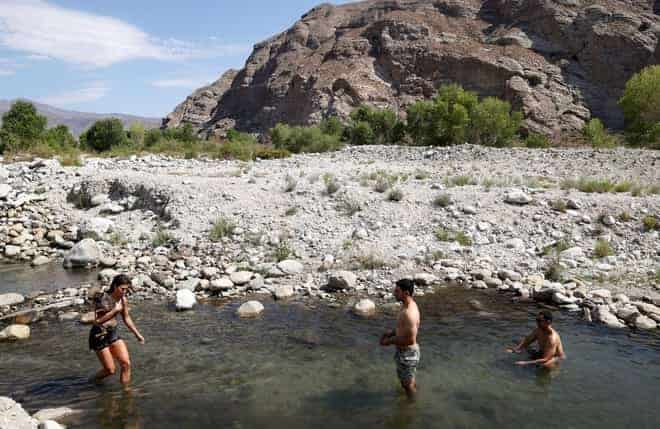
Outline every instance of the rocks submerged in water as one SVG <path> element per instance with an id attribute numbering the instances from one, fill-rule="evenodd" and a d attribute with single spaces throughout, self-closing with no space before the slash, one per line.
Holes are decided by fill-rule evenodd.
<path id="1" fill-rule="evenodd" d="M 65 417 L 80 413 L 80 411 L 75 410 L 68 407 L 59 407 L 57 408 L 43 409 L 39 411 L 32 416 L 35 419 L 40 422 L 51 421 L 57 421 Z"/>
<path id="2" fill-rule="evenodd" d="M 30 338 L 30 330 L 29 326 L 25 325 L 11 325 L 0 331 L 0 341 L 7 341 L 24 340 Z"/>
<path id="3" fill-rule="evenodd" d="M 264 306 L 258 301 L 252 301 L 246 302 L 239 307 L 237 311 L 238 316 L 243 317 L 254 317 L 259 315 L 264 310 Z"/>
<path id="4" fill-rule="evenodd" d="M 376 305 L 372 300 L 368 299 L 363 299 L 356 303 L 353 309 L 356 314 L 360 316 L 366 317 L 375 314 L 376 310 Z"/>

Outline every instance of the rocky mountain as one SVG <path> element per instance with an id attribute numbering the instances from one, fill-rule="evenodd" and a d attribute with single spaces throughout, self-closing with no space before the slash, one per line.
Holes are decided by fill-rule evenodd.
<path id="1" fill-rule="evenodd" d="M 135 116 L 131 115 L 111 113 L 107 114 L 89 113 L 65 110 L 48 105 L 27 100 L 34 104 L 40 114 L 44 115 L 48 120 L 48 127 L 52 127 L 61 124 L 67 125 L 73 134 L 77 136 L 98 120 L 112 117 L 120 119 L 124 124 L 127 127 L 136 122 L 140 122 L 147 128 L 157 128 L 161 123 L 161 119 Z M 0 116 L 10 109 L 11 105 L 16 100 L 0 100 Z"/>
<path id="2" fill-rule="evenodd" d="M 580 129 L 591 116 L 600 117 L 609 127 L 620 128 L 623 124 L 622 114 L 617 105 L 626 81 L 646 65 L 660 63 L 660 32 L 659 1 L 645 0 L 377 0 L 336 6 L 324 4 L 312 9 L 288 30 L 256 45 L 242 70 L 228 72 L 214 84 L 195 92 L 164 120 L 165 128 L 190 122 L 206 134 L 220 134 L 229 127 L 247 131 L 264 131 L 281 121 L 296 124 L 316 123 L 327 115 L 335 114 L 345 118 L 357 105 L 389 106 L 400 112 L 417 99 L 433 96 L 439 85 L 455 82 L 484 96 L 502 97 L 524 112 L 526 128 L 551 136 Z"/>

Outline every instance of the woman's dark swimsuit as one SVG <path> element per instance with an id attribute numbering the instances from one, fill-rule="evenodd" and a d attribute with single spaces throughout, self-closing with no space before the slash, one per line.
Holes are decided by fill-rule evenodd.
<path id="1" fill-rule="evenodd" d="M 91 328 L 89 336 L 89 345 L 90 349 L 95 351 L 99 351 L 109 346 L 120 339 L 118 334 L 118 330 L 116 326 L 112 327 L 103 327 L 96 325 Z"/>
<path id="2" fill-rule="evenodd" d="M 109 346 L 113 343 L 120 339 L 118 334 L 116 322 L 106 321 L 105 326 L 94 325 L 90 331 L 89 340 L 89 346 L 91 350 L 99 351 Z M 94 308 L 97 315 L 106 313 L 110 311 L 118 305 L 118 302 L 107 292 L 94 297 Z"/>

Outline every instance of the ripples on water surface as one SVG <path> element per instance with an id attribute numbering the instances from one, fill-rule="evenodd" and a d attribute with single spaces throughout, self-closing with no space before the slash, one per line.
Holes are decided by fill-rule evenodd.
<path id="1" fill-rule="evenodd" d="M 148 342 L 139 346 L 122 326 L 122 337 L 127 339 L 134 366 L 132 392 L 123 392 L 116 377 L 101 387 L 92 386 L 85 380 L 99 368 L 95 355 L 87 349 L 88 328 L 74 323 L 37 324 L 29 341 L 17 344 L 0 344 L 0 395 L 12 396 L 32 412 L 45 407 L 68 406 L 83 410 L 83 414 L 68 422 L 70 427 L 135 428 L 225 427 L 230 428 L 268 427 L 273 428 L 476 428 L 480 427 L 605 428 L 657 428 L 660 420 L 660 340 L 657 335 L 615 332 L 581 322 L 568 315 L 557 313 L 556 326 L 562 335 L 568 358 L 559 371 L 551 374 L 538 369 L 514 367 L 515 356 L 503 352 L 504 347 L 533 328 L 532 309 L 513 307 L 499 298 L 464 290 L 446 289 L 420 299 L 423 319 L 419 340 L 423 351 L 417 380 L 420 386 L 419 400 L 411 406 L 405 401 L 396 379 L 392 348 L 378 347 L 379 333 L 393 325 L 394 316 L 385 315 L 362 321 L 344 309 L 331 309 L 320 303 L 276 303 L 265 299 L 266 311 L 256 320 L 240 320 L 234 314 L 239 303 L 201 305 L 193 312 L 176 314 L 161 303 L 134 304 L 133 316 Z M 464 303 L 473 298 L 480 299 L 494 316 L 474 312 Z"/>

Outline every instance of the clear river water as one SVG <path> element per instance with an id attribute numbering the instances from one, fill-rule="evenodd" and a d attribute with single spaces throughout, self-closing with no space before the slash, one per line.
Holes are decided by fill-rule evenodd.
<path id="1" fill-rule="evenodd" d="M 419 396 L 415 404 L 407 402 L 397 382 L 392 349 L 378 346 L 379 334 L 393 326 L 395 315 L 382 313 L 366 320 L 353 315 L 346 306 L 332 308 L 316 300 L 279 302 L 260 296 L 266 308 L 260 318 L 243 320 L 234 315 L 240 302 L 207 302 L 186 313 L 176 313 L 164 302 L 147 301 L 133 304 L 132 314 L 147 343 L 140 346 L 122 325 L 121 334 L 127 341 L 133 364 L 133 380 L 129 391 L 120 386 L 117 376 L 99 387 L 86 381 L 98 368 L 97 358 L 86 346 L 89 327 L 73 322 L 46 321 L 33 325 L 31 339 L 17 343 L 0 343 L 0 395 L 15 398 L 31 413 L 47 407 L 67 406 L 82 411 L 64 422 L 71 428 L 186 428 L 403 428 L 658 428 L 660 424 L 660 335 L 613 330 L 586 323 L 568 313 L 556 313 L 555 325 L 562 337 L 568 359 L 554 372 L 512 365 L 518 356 L 503 352 L 505 347 L 531 330 L 537 308 L 511 304 L 505 296 L 446 287 L 418 299 L 423 317 L 420 335 L 421 361 L 418 373 Z M 32 291 L 44 276 L 61 281 L 68 275 L 56 271 L 49 275 L 48 271 L 9 276 L 1 270 L 0 293 L 11 291 Z M 467 302 L 477 298 L 486 311 L 477 311 Z"/>

